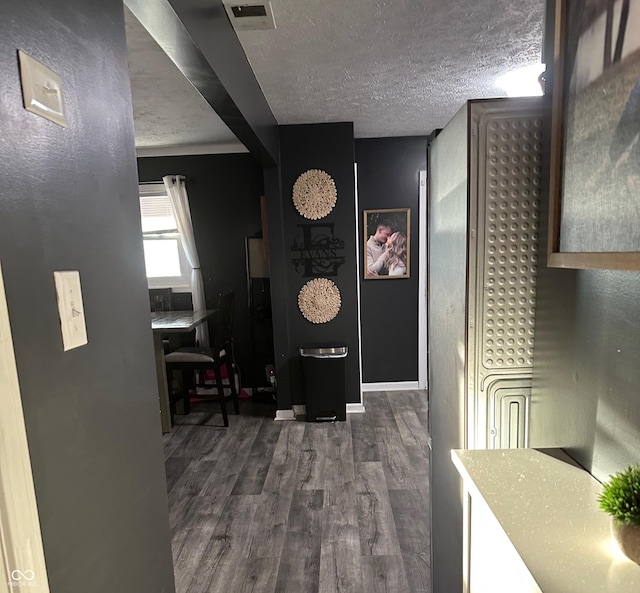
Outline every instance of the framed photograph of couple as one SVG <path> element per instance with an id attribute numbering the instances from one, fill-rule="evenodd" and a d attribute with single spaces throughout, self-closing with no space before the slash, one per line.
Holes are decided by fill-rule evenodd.
<path id="1" fill-rule="evenodd" d="M 553 81 L 550 200 L 548 250 L 548 266 L 564 268 L 640 270 L 640 0 L 556 0 Z"/>
<path id="2" fill-rule="evenodd" d="M 410 277 L 410 208 L 405 208 L 396 209 L 364 210 L 364 279 L 398 279 Z"/>

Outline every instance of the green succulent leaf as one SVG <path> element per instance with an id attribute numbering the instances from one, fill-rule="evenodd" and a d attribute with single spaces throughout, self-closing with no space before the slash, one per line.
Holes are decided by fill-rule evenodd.
<path id="1" fill-rule="evenodd" d="M 640 525 L 640 465 L 630 466 L 623 471 L 611 476 L 609 480 L 603 485 L 603 490 L 598 499 L 600 508 L 616 519 L 619 523 Z"/>

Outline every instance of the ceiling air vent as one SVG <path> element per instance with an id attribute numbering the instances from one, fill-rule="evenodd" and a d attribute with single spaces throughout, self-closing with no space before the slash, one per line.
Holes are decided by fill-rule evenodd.
<path id="1" fill-rule="evenodd" d="M 241 3 L 237 1 L 227 0 L 224 3 L 229 18 L 235 30 L 260 30 L 275 29 L 276 27 L 272 9 L 271 2 L 253 3 Z"/>

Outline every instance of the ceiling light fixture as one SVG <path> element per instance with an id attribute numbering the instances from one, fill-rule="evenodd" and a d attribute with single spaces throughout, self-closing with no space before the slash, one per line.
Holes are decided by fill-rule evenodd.
<path id="1" fill-rule="evenodd" d="M 541 63 L 536 64 L 510 71 L 496 79 L 496 85 L 504 91 L 508 97 L 539 96 L 544 95 L 539 77 L 545 71 L 545 65 Z"/>

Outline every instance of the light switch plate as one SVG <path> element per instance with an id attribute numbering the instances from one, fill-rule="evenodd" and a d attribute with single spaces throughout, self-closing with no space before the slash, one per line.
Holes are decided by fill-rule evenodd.
<path id="1" fill-rule="evenodd" d="M 58 303 L 64 350 L 66 351 L 84 345 L 88 343 L 81 290 L 79 271 L 55 271 L 54 277 Z"/>
<path id="2" fill-rule="evenodd" d="M 67 124 L 64 105 L 64 99 L 62 85 L 62 78 L 43 64 L 22 51 L 18 50 L 23 97 L 25 109 L 46 118 L 64 128 Z"/>

